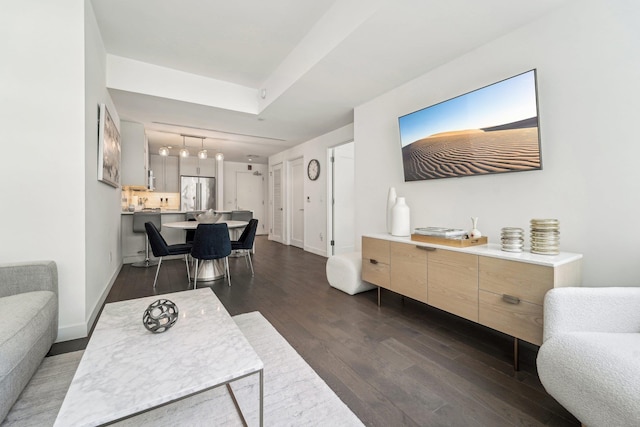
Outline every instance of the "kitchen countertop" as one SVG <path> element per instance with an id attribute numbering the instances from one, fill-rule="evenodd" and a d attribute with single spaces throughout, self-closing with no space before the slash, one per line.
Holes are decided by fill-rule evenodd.
<path id="1" fill-rule="evenodd" d="M 163 209 L 159 212 L 162 214 L 185 214 L 188 212 L 186 211 L 176 210 L 166 209 L 168 210 Z M 133 215 L 134 212 L 126 211 L 122 211 L 121 214 L 124 215 Z"/>
<path id="2" fill-rule="evenodd" d="M 187 211 L 175 209 L 169 209 L 161 208 L 160 214 L 178 214 L 195 213 L 193 212 L 202 213 L 206 211 Z M 216 214 L 231 214 L 232 212 L 230 209 L 229 211 L 223 210 L 214 210 L 215 215 Z M 121 211 L 122 216 L 123 215 L 131 215 L 135 212 L 125 211 Z M 151 212 L 153 211 L 149 211 L 147 212 Z"/>

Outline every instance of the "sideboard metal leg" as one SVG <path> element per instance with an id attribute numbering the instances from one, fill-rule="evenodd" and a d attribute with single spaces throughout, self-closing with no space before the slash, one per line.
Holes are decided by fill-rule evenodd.
<path id="1" fill-rule="evenodd" d="M 519 371 L 519 339 L 514 337 L 514 358 L 513 362 L 515 371 Z"/>
<path id="2" fill-rule="evenodd" d="M 377 303 L 378 307 L 380 307 L 381 301 L 381 288 L 382 287 L 378 286 L 377 291 Z"/>

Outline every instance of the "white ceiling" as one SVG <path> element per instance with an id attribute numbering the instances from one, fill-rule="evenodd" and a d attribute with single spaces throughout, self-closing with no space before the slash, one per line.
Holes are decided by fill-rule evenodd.
<path id="1" fill-rule="evenodd" d="M 127 58 L 253 89 L 256 94 L 256 114 L 149 95 L 131 90 L 109 89 L 121 120 L 144 123 L 152 154 L 162 145 L 181 146 L 182 134 L 205 137 L 204 145 L 211 152 L 223 152 L 226 160 L 244 162 L 251 154 L 255 163 L 267 163 L 266 157 L 353 122 L 353 108 L 373 98 L 546 14 L 570 0 L 353 0 L 180 0 L 91 0 L 107 54 Z M 201 145 L 201 138 L 186 137 L 186 143 L 194 154 Z M 263 100 L 260 95 L 263 89 L 267 92 Z"/>

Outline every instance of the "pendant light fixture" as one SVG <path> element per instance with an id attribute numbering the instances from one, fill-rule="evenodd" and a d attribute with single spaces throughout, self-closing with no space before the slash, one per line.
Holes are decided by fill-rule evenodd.
<path id="1" fill-rule="evenodd" d="M 208 155 L 207 151 L 208 150 L 204 149 L 204 139 L 206 138 L 202 138 L 201 141 L 201 151 L 198 152 L 198 158 L 203 160 L 206 159 L 207 159 Z"/>
<path id="2" fill-rule="evenodd" d="M 183 147 L 180 151 L 180 157 L 186 158 L 187 157 L 190 155 L 189 151 L 186 147 L 185 139 L 185 135 L 182 135 L 183 139 Z"/>
<path id="3" fill-rule="evenodd" d="M 168 147 L 164 146 L 161 146 L 159 150 L 159 155 L 162 156 L 167 156 L 169 155 L 169 151 Z"/>

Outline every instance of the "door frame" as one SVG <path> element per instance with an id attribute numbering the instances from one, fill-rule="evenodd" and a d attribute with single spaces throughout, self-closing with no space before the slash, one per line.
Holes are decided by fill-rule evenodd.
<path id="1" fill-rule="evenodd" d="M 293 227 L 294 203 L 293 198 L 295 195 L 293 189 L 295 179 L 301 179 L 302 191 L 302 204 L 304 207 L 304 187 L 305 183 L 304 174 L 304 157 L 300 156 L 287 161 L 287 202 L 286 215 L 285 215 L 287 227 L 286 226 L 287 232 L 286 245 L 292 245 Z M 305 220 L 306 222 L 306 213 L 303 213 L 302 248 L 303 250 L 305 246 L 306 234 Z M 294 176 L 293 169 L 294 165 L 299 162 L 302 174 L 298 177 Z"/>
<path id="2" fill-rule="evenodd" d="M 335 186 L 334 177 L 334 148 L 351 143 L 355 144 L 355 140 L 348 140 L 327 148 L 326 153 L 326 163 L 330 168 L 326 174 L 326 190 L 327 210 L 326 215 L 327 221 L 326 237 L 327 235 L 326 244 L 326 252 L 328 258 L 334 254 L 334 246 L 332 243 L 334 239 L 334 184 Z"/>
<path id="3" fill-rule="evenodd" d="M 271 209 L 270 208 L 271 214 L 269 231 L 268 235 L 270 240 L 285 244 L 286 240 L 286 224 L 285 220 L 286 202 L 286 185 L 282 184 L 286 182 L 285 175 L 285 168 L 282 162 L 270 166 L 269 171 L 270 180 L 269 187 L 271 196 L 269 197 Z M 276 169 L 280 169 L 280 187 L 282 207 L 283 210 L 281 215 L 282 221 L 281 236 L 275 236 L 274 231 L 275 227 L 274 226 L 277 214 L 275 203 L 275 193 L 274 189 L 275 187 L 274 172 Z"/>
<path id="4" fill-rule="evenodd" d="M 234 209 L 240 209 L 238 210 L 246 209 L 246 207 L 240 207 L 238 201 L 238 196 L 241 192 L 238 186 L 239 178 L 241 176 L 256 176 L 260 177 L 260 183 L 259 190 L 261 198 L 259 205 L 259 211 L 253 210 L 253 217 L 259 220 L 257 235 L 265 234 L 267 227 L 265 227 L 267 214 L 265 207 L 265 199 L 264 174 L 258 170 L 253 171 L 247 170 L 235 170 L 235 205 Z M 256 215 L 256 212 L 260 213 L 262 215 Z"/>

